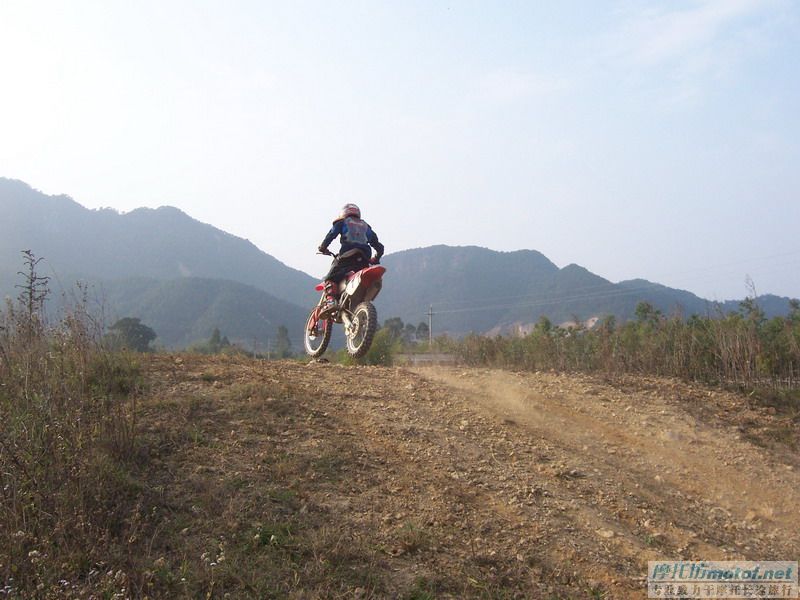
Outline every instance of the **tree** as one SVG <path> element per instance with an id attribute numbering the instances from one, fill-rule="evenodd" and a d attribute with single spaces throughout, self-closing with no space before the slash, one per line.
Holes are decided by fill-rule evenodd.
<path id="1" fill-rule="evenodd" d="M 275 351 L 278 358 L 287 358 L 292 356 L 291 340 L 290 340 L 287 327 L 280 325 L 277 330 L 275 344 Z"/>
<path id="2" fill-rule="evenodd" d="M 204 354 L 217 354 L 230 347 L 231 344 L 227 336 L 223 336 L 218 328 L 214 328 L 210 338 L 206 341 L 194 345 L 189 349 L 193 351 Z"/>
<path id="3" fill-rule="evenodd" d="M 207 343 L 208 353 L 214 354 L 218 353 L 231 344 L 226 336 L 222 336 L 220 331 L 218 328 L 214 328 L 211 337 Z"/>
<path id="4" fill-rule="evenodd" d="M 208 343 L 212 353 L 218 352 L 222 344 L 220 331 L 218 328 L 214 328 L 214 329 Z"/>
<path id="5" fill-rule="evenodd" d="M 763 324 L 766 320 L 766 316 L 763 310 L 759 305 L 755 296 L 747 297 L 739 303 L 739 311 L 745 318 L 758 325 Z"/>
<path id="6" fill-rule="evenodd" d="M 404 329 L 404 324 L 401 318 L 397 317 L 387 319 L 384 323 L 383 327 L 388 330 L 393 341 L 401 337 Z"/>
<path id="7" fill-rule="evenodd" d="M 549 335 L 553 329 L 553 325 L 550 319 L 544 315 L 541 315 L 534 328 L 534 332 L 540 335 Z"/>
<path id="8" fill-rule="evenodd" d="M 16 285 L 21 291 L 18 297 L 19 304 L 25 309 L 29 322 L 33 322 L 34 316 L 42 314 L 45 300 L 49 292 L 48 285 L 50 277 L 42 276 L 37 272 L 37 267 L 44 257 L 36 257 L 31 250 L 24 250 L 22 252 L 26 270 L 16 273 L 24 277 L 24 284 Z"/>
<path id="9" fill-rule="evenodd" d="M 391 366 L 393 359 L 393 355 L 396 349 L 397 341 L 392 337 L 391 330 L 384 326 L 384 328 L 380 329 L 376 334 L 369 349 L 363 359 L 364 364 Z"/>
<path id="10" fill-rule="evenodd" d="M 645 301 L 641 301 L 636 305 L 635 312 L 638 322 L 641 324 L 647 323 L 651 325 L 654 325 L 659 322 L 662 316 L 661 311 L 655 308 L 651 303 Z"/>
<path id="11" fill-rule="evenodd" d="M 800 300 L 796 299 L 791 299 L 789 302 L 789 313 L 787 317 L 787 320 L 790 325 L 800 325 Z"/>
<path id="12" fill-rule="evenodd" d="M 157 335 L 151 328 L 141 322 L 139 318 L 126 317 L 119 320 L 109 328 L 109 333 L 112 343 L 115 347 L 125 348 L 140 352 L 147 352 L 151 350 L 149 343 L 156 339 Z"/>
<path id="13" fill-rule="evenodd" d="M 417 339 L 422 340 L 428 340 L 430 333 L 429 325 L 425 322 L 420 322 L 416 329 L 416 333 Z"/>

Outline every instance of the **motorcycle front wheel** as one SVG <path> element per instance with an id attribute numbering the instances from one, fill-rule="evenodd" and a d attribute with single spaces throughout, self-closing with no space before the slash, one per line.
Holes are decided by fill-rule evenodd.
<path id="1" fill-rule="evenodd" d="M 368 300 L 357 305 L 352 314 L 352 324 L 346 331 L 346 343 L 347 351 L 350 356 L 355 358 L 362 357 L 368 350 L 371 344 L 377 328 L 377 312 L 373 304 Z"/>
<path id="2" fill-rule="evenodd" d="M 307 354 L 316 359 L 325 352 L 330 341 L 332 328 L 332 322 L 329 318 L 320 320 L 315 318 L 316 308 L 311 313 L 307 321 L 304 334 L 304 346 Z"/>

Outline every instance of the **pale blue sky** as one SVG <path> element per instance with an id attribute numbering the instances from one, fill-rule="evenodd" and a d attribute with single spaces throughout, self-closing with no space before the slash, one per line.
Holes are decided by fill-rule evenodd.
<path id="1" fill-rule="evenodd" d="M 21 179 L 48 193 L 67 193 L 88 207 L 110 206 L 125 211 L 141 206 L 174 205 L 201 220 L 248 239 L 287 264 L 319 276 L 329 261 L 313 254 L 342 202 L 357 202 L 390 251 L 435 244 L 478 245 L 500 250 L 537 249 L 561 266 L 574 262 L 615 281 L 639 276 L 715 299 L 743 297 L 748 274 L 759 291 L 800 297 L 800 3 L 790 0 L 471 2 L 158 2 L 1 0 L 0 11 L 0 175 Z"/>

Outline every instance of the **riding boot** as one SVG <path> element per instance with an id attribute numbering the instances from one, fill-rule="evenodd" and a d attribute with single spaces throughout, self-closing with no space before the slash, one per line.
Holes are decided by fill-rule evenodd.
<path id="1" fill-rule="evenodd" d="M 321 319 L 329 317 L 338 307 L 338 288 L 337 284 L 331 281 L 327 280 L 325 284 L 326 301 L 319 313 Z"/>

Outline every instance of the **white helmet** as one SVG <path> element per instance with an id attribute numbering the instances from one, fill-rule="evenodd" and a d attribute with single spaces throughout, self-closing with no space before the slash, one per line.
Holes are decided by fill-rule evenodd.
<path id="1" fill-rule="evenodd" d="M 361 217 L 361 212 L 358 206 L 352 203 L 348 203 L 343 206 L 340 214 L 339 219 L 343 219 L 347 217 L 354 217 L 358 219 L 362 218 Z"/>

